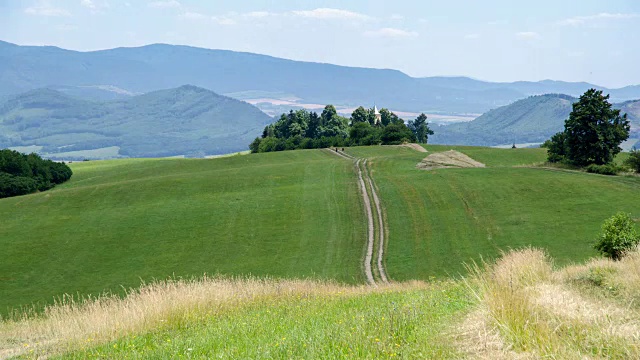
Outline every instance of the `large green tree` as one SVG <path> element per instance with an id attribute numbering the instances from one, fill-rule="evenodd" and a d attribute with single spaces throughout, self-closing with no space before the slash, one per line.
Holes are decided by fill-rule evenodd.
<path id="1" fill-rule="evenodd" d="M 383 126 L 386 126 L 392 123 L 397 123 L 399 119 L 397 115 L 386 108 L 383 108 L 379 111 L 381 115 L 381 122 Z"/>
<path id="2" fill-rule="evenodd" d="M 352 126 L 357 124 L 360 123 L 369 122 L 368 117 L 369 119 L 369 112 L 364 107 L 360 106 L 352 112 L 351 118 L 351 122 Z"/>
<path id="3" fill-rule="evenodd" d="M 620 144 L 629 137 L 630 126 L 626 114 L 620 116 L 620 110 L 614 109 L 608 100 L 610 95 L 603 95 L 602 90 L 588 89 L 577 102 L 573 104 L 573 109 L 565 123 L 564 135 L 555 135 L 552 139 L 553 146 L 548 149 L 548 158 L 550 162 L 565 161 L 578 166 L 584 166 L 590 164 L 608 164 L 621 151 Z"/>
<path id="4" fill-rule="evenodd" d="M 433 135 L 434 133 L 429 127 L 427 121 L 427 116 L 422 112 L 415 120 L 411 122 L 409 127 L 413 132 L 416 138 L 417 142 L 422 143 L 428 143 L 428 135 Z"/>

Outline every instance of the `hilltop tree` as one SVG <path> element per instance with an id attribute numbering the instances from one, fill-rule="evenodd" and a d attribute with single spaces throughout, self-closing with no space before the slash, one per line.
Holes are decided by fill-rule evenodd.
<path id="1" fill-rule="evenodd" d="M 417 142 L 423 143 L 427 143 L 428 139 L 428 135 L 433 135 L 434 133 L 428 126 L 427 120 L 427 116 L 422 112 L 415 120 L 411 122 L 409 127 L 413 132 L 416 138 Z"/>
<path id="2" fill-rule="evenodd" d="M 565 122 L 564 135 L 555 134 L 552 140 L 552 144 L 548 151 L 548 158 L 549 162 L 566 161 L 578 166 L 585 166 L 589 164 L 597 164 L 601 165 L 609 163 L 621 151 L 620 144 L 629 137 L 630 126 L 626 114 L 620 117 L 620 110 L 612 109 L 612 105 L 608 101 L 609 95 L 604 96 L 601 91 L 590 89 L 580 97 L 579 101 L 573 104 L 573 109 L 569 117 Z"/>
<path id="3" fill-rule="evenodd" d="M 351 126 L 355 125 L 359 123 L 369 122 L 368 117 L 369 119 L 369 112 L 363 107 L 361 106 L 354 110 L 351 116 Z"/>
<path id="4" fill-rule="evenodd" d="M 381 139 L 383 144 L 388 145 L 396 145 L 408 142 L 412 142 L 415 140 L 415 136 L 409 128 L 403 124 L 394 123 L 387 126 L 383 128 Z"/>
<path id="5" fill-rule="evenodd" d="M 311 112 L 309 115 L 309 121 L 305 137 L 313 139 L 317 137 L 318 135 L 321 124 L 320 119 L 316 112 Z"/>
<path id="6" fill-rule="evenodd" d="M 399 119 L 397 115 L 386 108 L 383 108 L 379 110 L 381 117 L 381 122 L 383 126 L 386 126 L 392 123 L 397 123 L 398 119 Z"/>

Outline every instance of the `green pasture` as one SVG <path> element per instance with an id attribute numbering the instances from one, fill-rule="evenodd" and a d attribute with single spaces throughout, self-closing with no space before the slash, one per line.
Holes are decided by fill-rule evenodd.
<path id="1" fill-rule="evenodd" d="M 419 170 L 414 166 L 429 154 L 402 147 L 363 147 L 346 149 L 351 155 L 369 158 L 373 177 L 379 189 L 379 194 L 386 209 L 389 233 L 386 254 L 387 273 L 395 280 L 425 279 L 431 276 L 456 275 L 465 271 L 463 263 L 475 260 L 495 258 L 502 250 L 531 246 L 545 248 L 559 264 L 583 260 L 597 254 L 591 247 L 603 221 L 618 211 L 631 212 L 635 218 L 640 217 L 639 199 L 640 189 L 640 178 L 623 176 L 614 177 L 590 174 L 576 171 L 552 170 L 540 167 L 522 167 L 544 161 L 545 149 L 503 149 L 439 146 L 425 146 L 430 152 L 458 150 L 487 165 L 487 168 Z"/>
<path id="2" fill-rule="evenodd" d="M 0 314 L 6 315 L 9 309 L 33 304 L 38 308 L 64 293 L 83 296 L 108 291 L 117 293 L 148 280 L 211 274 L 254 275 L 293 278 L 330 278 L 349 283 L 362 283 L 361 265 L 366 227 L 352 163 L 319 150 L 249 155 L 207 160 L 170 159 L 118 160 L 72 163 L 74 174 L 69 182 L 45 192 L 0 200 L 0 245 L 2 259 L 0 266 Z"/>

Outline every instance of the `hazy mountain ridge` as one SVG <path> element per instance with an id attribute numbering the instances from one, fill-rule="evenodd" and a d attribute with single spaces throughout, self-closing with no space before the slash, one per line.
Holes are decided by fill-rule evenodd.
<path id="1" fill-rule="evenodd" d="M 0 95 L 13 94 L 44 87 L 110 85 L 134 93 L 142 93 L 191 84 L 220 93 L 232 93 L 254 91 L 291 94 L 308 103 L 347 105 L 378 104 L 401 111 L 456 113 L 481 113 L 531 95 L 550 93 L 565 93 L 576 97 L 592 86 L 612 94 L 612 101 L 618 102 L 640 98 L 640 85 L 618 89 L 609 89 L 586 83 L 571 83 L 555 81 L 500 83 L 486 82 L 463 77 L 439 77 L 413 78 L 397 70 L 360 68 L 289 60 L 263 55 L 223 50 L 212 50 L 185 46 L 157 44 L 133 48 L 120 48 L 89 52 L 78 52 L 52 47 L 19 46 L 2 42 L 0 53 Z"/>
<path id="2" fill-rule="evenodd" d="M 245 150 L 249 142 L 258 135 L 271 119 L 253 106 L 194 86 L 183 86 L 173 89 L 156 91 L 122 100 L 103 102 L 91 101 L 75 98 L 51 89 L 39 89 L 11 97 L 0 105 L 0 147 L 28 146 L 33 145 L 42 146 L 41 152 L 53 156 L 58 153 L 119 146 L 119 156 L 136 157 L 151 157 L 180 155 L 199 156 Z"/>
<path id="3" fill-rule="evenodd" d="M 514 143 L 541 143 L 563 129 L 565 122 L 572 110 L 572 105 L 578 98 L 562 94 L 547 94 L 532 96 L 515 102 L 509 105 L 490 110 L 481 116 L 470 122 L 434 127 L 435 135 L 429 138 L 434 143 L 443 144 L 485 145 L 490 146 Z M 634 100 L 612 105 L 614 108 L 621 109 L 621 114 L 627 113 L 632 126 L 632 132 L 630 138 L 636 139 L 640 138 L 640 100 Z"/>

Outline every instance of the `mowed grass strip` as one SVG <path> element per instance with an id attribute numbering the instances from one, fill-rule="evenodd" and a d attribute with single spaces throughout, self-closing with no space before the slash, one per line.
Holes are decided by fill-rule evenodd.
<path id="1" fill-rule="evenodd" d="M 74 175 L 68 183 L 47 192 L 0 200 L 0 217 L 4 220 L 0 229 L 0 247 L 2 254 L 0 265 L 0 314 L 6 315 L 10 309 L 25 305 L 34 305 L 38 308 L 65 293 L 77 295 L 98 294 L 105 291 L 121 293 L 123 287 L 136 287 L 144 280 L 207 274 L 251 274 L 257 276 L 330 278 L 349 283 L 362 283 L 361 261 L 366 229 L 352 163 L 318 150 L 250 155 L 208 160 L 165 159 L 100 161 L 72 164 Z"/>
<path id="2" fill-rule="evenodd" d="M 379 194 L 386 209 L 389 226 L 389 239 L 386 253 L 388 274 L 394 280 L 425 279 L 431 276 L 447 276 L 466 272 L 462 263 L 482 257 L 489 259 L 497 257 L 501 249 L 518 248 L 530 245 L 545 248 L 560 265 L 594 256 L 593 244 L 602 221 L 618 211 L 631 212 L 635 218 L 640 217 L 638 202 L 640 191 L 640 177 L 610 177 L 579 172 L 520 167 L 522 165 L 538 163 L 545 154 L 545 149 L 503 149 L 433 146 L 425 146 L 430 152 L 456 149 L 486 164 L 487 168 L 420 170 L 414 167 L 426 154 L 399 147 L 350 148 L 346 151 L 354 156 L 369 157 L 373 176 L 379 189 Z"/>
<path id="3" fill-rule="evenodd" d="M 91 345 L 91 339 L 60 358 L 68 359 L 115 358 L 122 359 L 195 358 L 272 359 L 399 358 L 459 358 L 460 354 L 449 337 L 450 327 L 462 317 L 471 303 L 464 285 L 452 281 L 427 285 L 418 283 L 367 289 L 347 288 L 338 292 L 323 292 L 321 286 L 313 294 L 263 298 L 242 306 L 230 309 L 213 309 L 186 320 L 167 320 L 166 325 L 150 332 L 127 336 L 100 346 Z"/>

